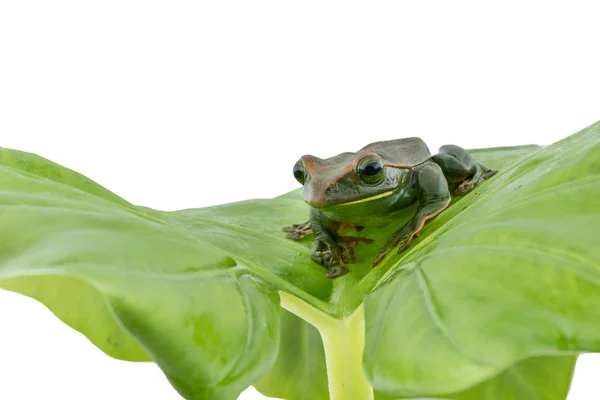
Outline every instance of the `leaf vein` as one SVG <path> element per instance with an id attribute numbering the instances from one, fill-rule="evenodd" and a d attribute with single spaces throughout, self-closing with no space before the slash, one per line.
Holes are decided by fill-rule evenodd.
<path id="1" fill-rule="evenodd" d="M 414 271 L 418 286 L 422 295 L 424 305 L 427 312 L 435 327 L 440 331 L 443 336 L 459 355 L 472 363 L 482 366 L 498 368 L 498 366 L 487 363 L 477 359 L 472 356 L 465 353 L 454 341 L 451 337 L 448 331 L 441 320 L 440 316 L 432 296 L 427 279 L 421 267 L 417 266 Z"/>
<path id="2" fill-rule="evenodd" d="M 562 261 L 583 264 L 593 269 L 598 269 L 597 265 L 585 258 L 568 253 L 560 252 L 555 249 L 546 248 L 542 251 L 528 246 L 514 246 L 492 245 L 461 245 L 450 248 L 438 250 L 434 253 L 424 256 L 422 260 L 426 258 L 451 253 L 461 252 L 465 251 L 471 253 L 475 250 L 480 250 L 488 252 L 500 252 L 509 253 L 514 255 L 520 252 L 525 253 L 531 253 L 537 257 L 544 258 L 553 257 Z M 600 278 L 596 277 L 584 271 L 576 270 L 564 266 L 564 262 L 548 263 L 551 268 L 563 270 L 578 276 L 586 280 L 600 289 Z"/>

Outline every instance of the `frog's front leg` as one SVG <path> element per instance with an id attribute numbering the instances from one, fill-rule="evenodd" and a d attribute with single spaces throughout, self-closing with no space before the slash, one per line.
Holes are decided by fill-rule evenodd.
<path id="1" fill-rule="evenodd" d="M 310 208 L 310 220 L 314 237 L 314 241 L 311 247 L 311 256 L 314 261 L 328 269 L 327 277 L 334 278 L 345 274 L 349 271 L 347 265 L 348 264 L 356 263 L 356 257 L 354 249 L 358 243 L 372 243 L 371 239 L 349 236 L 339 236 L 338 231 L 348 229 L 348 224 L 341 224 L 328 218 L 324 213 L 314 208 Z M 360 230 L 360 227 L 354 227 L 355 229 Z"/>
<path id="2" fill-rule="evenodd" d="M 433 162 L 427 162 L 418 166 L 413 169 L 411 178 L 413 181 L 410 186 L 414 192 L 419 204 L 413 217 L 401 228 L 393 234 L 386 244 L 379 252 L 372 265 L 374 266 L 378 265 L 392 248 L 398 246 L 398 254 L 405 250 L 413 238 L 418 235 L 425 223 L 443 211 L 450 204 L 450 194 L 447 182 L 440 166 Z"/>
<path id="3" fill-rule="evenodd" d="M 300 224 L 293 224 L 289 226 L 284 227 L 282 231 L 287 233 L 287 238 L 298 241 L 302 241 L 305 236 L 313 233 L 311 221 L 309 220 L 305 222 Z M 340 233 L 347 230 L 362 231 L 364 227 L 355 225 L 353 224 L 341 223 L 338 228 L 336 232 Z M 349 236 L 340 237 L 341 240 L 348 243 L 352 242 L 351 238 L 352 239 L 364 242 L 371 243 L 373 240 L 362 238 L 357 238 Z"/>

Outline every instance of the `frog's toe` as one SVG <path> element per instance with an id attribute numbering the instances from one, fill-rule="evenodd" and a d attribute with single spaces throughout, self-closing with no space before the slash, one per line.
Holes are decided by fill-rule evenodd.
<path id="1" fill-rule="evenodd" d="M 331 250 L 320 250 L 322 251 L 317 251 L 313 252 L 311 257 L 313 261 L 322 266 L 328 269 L 330 268 L 330 266 L 334 264 L 334 257 L 332 254 Z"/>
<path id="2" fill-rule="evenodd" d="M 383 253 L 379 253 L 374 260 L 372 264 L 372 266 L 373 268 L 377 266 L 377 265 L 381 263 L 381 262 L 385 257 L 387 253 L 387 252 Z"/>
<path id="3" fill-rule="evenodd" d="M 352 263 L 357 261 L 353 251 L 338 249 L 335 250 L 322 250 L 322 251 L 313 253 L 312 259 L 319 264 L 328 269 L 327 278 L 335 278 L 345 274 L 349 271 L 345 263 Z"/>
<path id="4" fill-rule="evenodd" d="M 340 249 L 340 253 L 341 259 L 344 264 L 353 264 L 357 262 L 356 254 L 354 248 L 352 247 L 341 247 Z"/>
<path id="5" fill-rule="evenodd" d="M 368 238 L 362 237 L 346 236 L 342 236 L 338 238 L 338 242 L 340 242 L 340 246 L 341 245 L 345 247 L 355 247 L 360 243 L 364 243 L 369 244 L 373 242 L 373 240 Z"/>
<path id="6" fill-rule="evenodd" d="M 345 236 L 337 237 L 337 242 L 339 246 L 341 258 L 344 264 L 353 264 L 357 262 L 355 247 L 360 243 L 366 243 L 368 244 L 373 242 L 374 240 L 362 237 Z"/>
<path id="7" fill-rule="evenodd" d="M 304 237 L 304 234 L 293 231 L 289 232 L 288 231 L 286 237 L 290 239 L 298 241 L 302 241 Z"/>
<path id="8" fill-rule="evenodd" d="M 329 269 L 329 272 L 327 273 L 327 277 L 331 279 L 338 277 L 345 274 L 349 272 L 349 270 L 346 266 L 342 265 L 336 265 Z"/>
<path id="9" fill-rule="evenodd" d="M 452 193 L 453 196 L 463 196 L 470 192 L 474 187 L 474 184 L 469 182 L 462 182 Z"/>
<path id="10" fill-rule="evenodd" d="M 488 169 L 483 173 L 482 177 L 484 181 L 485 180 L 495 175 L 498 171 L 499 170 Z"/>
<path id="11" fill-rule="evenodd" d="M 409 245 L 415 234 L 408 234 L 396 235 L 389 240 L 386 244 L 378 253 L 372 265 L 374 267 L 378 265 L 382 261 L 392 248 L 398 246 L 398 253 L 402 253 Z"/>
<path id="12" fill-rule="evenodd" d="M 338 226 L 337 231 L 338 234 L 342 234 L 341 233 L 349 230 L 353 230 L 359 232 L 363 230 L 365 226 L 361 226 L 349 223 L 343 223 Z"/>
<path id="13" fill-rule="evenodd" d="M 374 261 L 373 262 L 372 267 L 376 267 L 377 265 L 381 263 L 393 246 L 389 244 L 386 244 L 378 253 Z"/>
<path id="14" fill-rule="evenodd" d="M 400 254 L 408 247 L 411 241 L 413 236 L 409 235 L 402 237 L 398 243 L 398 248 L 397 253 Z M 417 234 L 413 235 L 416 236 L 417 236 Z"/>
<path id="15" fill-rule="evenodd" d="M 342 264 L 342 261 L 339 248 L 335 245 L 331 245 L 322 241 L 317 240 L 313 242 L 311 249 L 311 257 L 313 261 L 319 264 L 328 269 L 332 267 L 333 265 Z"/>
<path id="16" fill-rule="evenodd" d="M 463 196 L 467 194 L 471 191 L 480 183 L 488 179 L 494 175 L 499 171 L 497 170 L 490 169 L 484 166 L 480 165 L 476 174 L 471 178 L 462 182 L 456 187 L 452 193 L 452 195 L 457 196 Z"/>
<path id="17" fill-rule="evenodd" d="M 300 224 L 292 224 L 294 225 L 284 227 L 282 230 L 287 233 L 287 238 L 298 241 L 301 241 L 307 235 L 313 233 L 312 228 L 310 221 Z"/>

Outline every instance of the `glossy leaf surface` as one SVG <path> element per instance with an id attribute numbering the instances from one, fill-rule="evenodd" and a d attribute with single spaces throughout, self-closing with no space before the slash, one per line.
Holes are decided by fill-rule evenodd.
<path id="1" fill-rule="evenodd" d="M 434 394 L 459 391 L 497 374 L 508 366 L 528 356 L 600 350 L 600 248 L 597 244 L 600 236 L 600 126 L 596 125 L 543 150 L 505 169 L 480 192 L 466 198 L 435 220 L 430 227 L 434 232 L 395 261 L 393 270 L 374 292 L 366 296 L 367 342 L 365 352 L 366 371 L 376 389 L 395 395 Z"/>
<path id="2" fill-rule="evenodd" d="M 42 300 L 60 319 L 83 333 L 108 355 L 129 361 L 156 361 L 179 392 L 188 399 L 231 399 L 253 382 L 266 394 L 297 400 L 328 398 L 323 348 L 317 331 L 304 321 L 280 309 L 278 291 L 287 292 L 327 315 L 340 319 L 352 313 L 365 299 L 366 337 L 364 368 L 378 395 L 387 398 L 456 395 L 458 399 L 490 398 L 498 391 L 510 391 L 520 398 L 564 399 L 576 352 L 600 349 L 599 308 L 600 257 L 598 244 L 600 220 L 600 124 L 595 125 L 548 148 L 526 146 L 471 151 L 477 159 L 501 172 L 465 197 L 454 199 L 450 207 L 426 226 L 421 235 L 402 256 L 392 253 L 374 270 L 370 264 L 381 245 L 404 221 L 398 220 L 381 229 L 366 229 L 360 233 L 376 242 L 358 246 L 359 264 L 352 265 L 350 273 L 332 281 L 326 278 L 324 269 L 310 261 L 310 236 L 300 243 L 286 239 L 281 227 L 307 220 L 308 209 L 296 191 L 274 199 L 247 201 L 200 209 L 165 212 L 135 206 L 80 175 L 40 157 L 8 149 L 0 149 L 0 286 Z"/>
<path id="3" fill-rule="evenodd" d="M 316 328 L 300 318 L 287 311 L 282 309 L 281 320 L 281 342 L 277 360 L 269 373 L 253 386 L 267 396 L 292 400 L 325 400 L 329 399 L 327 375 L 323 345 L 320 335 Z"/>
<path id="4" fill-rule="evenodd" d="M 279 333 L 279 304 L 277 292 L 254 277 L 230 257 L 192 238 L 182 226 L 167 215 L 135 207 L 83 177 L 44 159 L 25 153 L 2 149 L 0 155 L 0 231 L 2 235 L 0 255 L 0 286 L 39 299 L 65 322 L 86 335 L 94 344 L 113 357 L 134 361 L 155 360 L 176 388 L 188 399 L 232 398 L 260 377 L 270 366 L 276 355 Z"/>

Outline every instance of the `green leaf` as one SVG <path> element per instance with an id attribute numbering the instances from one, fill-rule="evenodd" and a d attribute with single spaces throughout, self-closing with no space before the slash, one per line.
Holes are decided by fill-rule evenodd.
<path id="1" fill-rule="evenodd" d="M 254 385 L 259 391 L 267 396 L 292 400 L 325 400 L 329 399 L 327 375 L 323 345 L 319 332 L 309 323 L 282 308 L 281 315 L 281 333 L 280 346 L 277 361 L 267 375 Z"/>
<path id="2" fill-rule="evenodd" d="M 135 207 L 83 177 L 44 159 L 25 153 L 3 149 L 0 153 L 0 232 L 2 236 L 0 256 L 0 286 L 36 298 L 51 308 L 58 317 L 87 336 L 94 344 L 113 357 L 134 361 L 152 360 L 157 362 L 177 390 L 187 399 L 233 398 L 267 371 L 276 356 L 279 336 L 279 299 L 275 290 L 252 275 L 249 270 L 213 247 L 199 242 L 167 214 Z"/>
<path id="3" fill-rule="evenodd" d="M 427 227 L 429 234 L 398 259 L 389 260 L 389 274 L 365 300 L 367 328 L 364 366 L 369 379 L 377 390 L 399 396 L 412 396 L 451 393 L 463 390 L 496 375 L 519 360 L 535 355 L 570 354 L 576 352 L 600 350 L 600 267 L 600 216 L 598 199 L 600 195 L 600 124 L 597 124 L 505 169 L 482 189 L 467 196 Z"/>
<path id="4" fill-rule="evenodd" d="M 370 381 L 379 396 L 397 397 L 453 394 L 466 399 L 491 397 L 499 391 L 513 391 L 516 400 L 536 396 L 550 400 L 564 399 L 576 353 L 599 350 L 598 307 L 600 214 L 598 210 L 600 158 L 600 123 L 577 134 L 544 149 L 534 146 L 473 150 L 474 157 L 501 172 L 466 196 L 454 199 L 450 207 L 427 225 L 420 236 L 403 255 L 390 254 L 376 269 L 370 265 L 378 250 L 404 221 L 399 219 L 380 229 L 366 229 L 360 233 L 376 242 L 358 246 L 359 263 L 351 266 L 350 273 L 334 280 L 326 279 L 324 269 L 310 260 L 310 238 L 299 243 L 286 239 L 281 227 L 307 220 L 308 210 L 297 191 L 269 200 L 253 200 L 200 209 L 165 212 L 132 205 L 83 176 L 35 155 L 0 148 L 0 286 L 39 299 L 66 323 L 85 334 L 97 346 L 113 357 L 134 361 L 156 361 L 179 392 L 187 399 L 232 399 L 252 383 L 265 393 L 290 399 L 327 398 L 372 398 Z M 540 383 L 546 376 L 551 382 L 545 390 Z M 360 364 L 364 343 L 364 371 Z"/>
<path id="5" fill-rule="evenodd" d="M 528 358 L 509 368 L 490 380 L 465 391 L 451 395 L 454 400 L 495 400 L 500 395 L 507 399 L 546 400 L 565 399 L 568 393 L 575 364 L 576 356 L 541 356 Z"/>
<path id="6" fill-rule="evenodd" d="M 451 393 L 434 397 L 438 399 L 469 400 L 497 400 L 498 398 L 507 399 L 542 400 L 565 399 L 568 393 L 576 358 L 575 356 L 539 356 L 529 358 L 520 362 L 504 371 L 495 377 L 463 392 Z M 376 393 L 375 400 L 387 400 L 406 399 L 406 397 L 400 398 L 379 393 Z"/>

